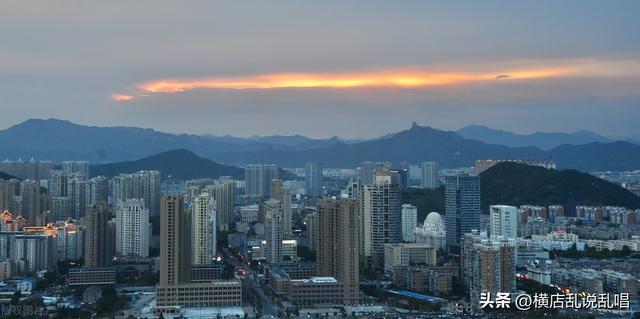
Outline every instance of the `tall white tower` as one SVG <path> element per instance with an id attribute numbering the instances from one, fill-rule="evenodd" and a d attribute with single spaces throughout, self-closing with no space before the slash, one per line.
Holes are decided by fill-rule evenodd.
<path id="1" fill-rule="evenodd" d="M 126 256 L 130 255 L 135 256 L 147 257 L 149 246 L 149 211 L 145 206 L 143 199 L 129 199 L 118 204 L 116 211 L 116 253 Z"/>
<path id="2" fill-rule="evenodd" d="M 417 224 L 417 207 L 409 204 L 404 204 L 401 206 L 402 224 L 402 240 L 406 242 L 415 242 L 415 235 L 414 231 Z"/>
<path id="3" fill-rule="evenodd" d="M 200 195 L 195 197 L 192 208 L 192 220 L 193 236 L 192 240 L 193 246 L 193 264 L 200 265 L 207 264 L 211 264 L 216 255 L 217 235 L 216 217 L 217 213 L 216 206 L 216 202 L 213 197 L 206 193 Z"/>

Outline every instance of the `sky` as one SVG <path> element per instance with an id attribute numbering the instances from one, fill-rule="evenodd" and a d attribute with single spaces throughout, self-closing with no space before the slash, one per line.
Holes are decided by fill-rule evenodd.
<path id="1" fill-rule="evenodd" d="M 389 1 L 117 1 L 11 1 L 0 1 L 0 128 L 6 128 L 30 118 L 59 118 L 86 125 L 147 127 L 166 132 L 245 136 L 281 134 L 301 134 L 313 137 L 340 136 L 350 138 L 372 137 L 408 128 L 413 122 L 451 131 L 473 123 L 520 133 L 540 131 L 570 132 L 585 129 L 612 136 L 640 135 L 640 25 L 638 1 Z"/>

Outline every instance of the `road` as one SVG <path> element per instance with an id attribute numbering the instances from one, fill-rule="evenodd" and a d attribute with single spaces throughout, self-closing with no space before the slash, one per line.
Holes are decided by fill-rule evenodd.
<path id="1" fill-rule="evenodd" d="M 255 277 L 251 276 L 248 281 L 251 288 L 256 296 L 260 297 L 261 305 L 261 317 L 268 316 L 272 316 L 276 318 L 278 317 L 278 310 L 273 304 L 271 300 L 266 296 L 262 290 L 260 285 Z"/>

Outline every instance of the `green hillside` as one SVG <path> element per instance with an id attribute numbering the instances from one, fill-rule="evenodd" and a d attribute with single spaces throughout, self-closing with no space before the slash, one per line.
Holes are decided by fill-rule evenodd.
<path id="1" fill-rule="evenodd" d="M 487 170 L 480 175 L 481 181 L 481 196 L 482 210 L 486 213 L 489 205 L 500 204 L 518 206 L 527 204 L 545 206 L 558 204 L 563 205 L 569 214 L 573 213 L 576 205 L 602 205 L 621 206 L 635 209 L 640 208 L 640 198 L 629 191 L 617 185 L 588 174 L 573 170 L 555 170 L 515 163 L 501 163 Z M 428 212 L 434 211 L 444 214 L 444 187 L 435 190 L 411 189 L 402 192 L 403 203 L 407 203 L 417 206 L 419 215 L 418 220 L 422 221 Z"/>

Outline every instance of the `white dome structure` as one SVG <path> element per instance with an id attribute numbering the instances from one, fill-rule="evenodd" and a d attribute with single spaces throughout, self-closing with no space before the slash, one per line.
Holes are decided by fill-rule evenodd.
<path id="1" fill-rule="evenodd" d="M 445 249 L 446 245 L 446 232 L 444 222 L 442 216 L 436 212 L 432 212 L 427 215 L 422 226 L 423 227 L 416 227 L 414 233 L 416 242 L 421 243 L 426 243 L 431 245 L 439 249 Z"/>
<path id="2" fill-rule="evenodd" d="M 430 231 L 439 232 L 444 231 L 444 222 L 440 214 L 436 212 L 432 212 L 427 215 L 427 216 L 424 221 L 422 229 L 425 231 Z"/>

